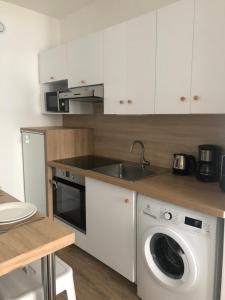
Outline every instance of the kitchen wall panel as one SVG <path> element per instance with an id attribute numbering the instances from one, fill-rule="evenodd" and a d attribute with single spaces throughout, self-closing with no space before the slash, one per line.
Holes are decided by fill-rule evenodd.
<path id="1" fill-rule="evenodd" d="M 197 145 L 205 143 L 220 144 L 225 151 L 225 115 L 172 115 L 168 116 L 164 115 L 130 116 L 103 115 L 97 114 L 90 116 L 64 116 L 63 122 L 64 126 L 86 127 L 95 129 L 95 154 L 133 161 L 139 161 L 139 149 L 136 145 L 132 154 L 128 152 L 131 144 L 135 139 L 139 139 L 144 142 L 146 149 L 146 158 L 151 160 L 152 164 L 164 167 L 171 167 L 173 157 L 173 153 L 177 153 L 182 152 L 192 154 L 197 156 Z"/>

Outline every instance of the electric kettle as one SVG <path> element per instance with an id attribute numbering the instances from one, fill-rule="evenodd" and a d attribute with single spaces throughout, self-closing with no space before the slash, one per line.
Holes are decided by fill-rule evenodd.
<path id="1" fill-rule="evenodd" d="M 173 174 L 182 175 L 188 175 L 192 173 L 196 170 L 196 161 L 194 156 L 181 153 L 177 153 L 179 154 L 174 154 L 173 169 Z"/>

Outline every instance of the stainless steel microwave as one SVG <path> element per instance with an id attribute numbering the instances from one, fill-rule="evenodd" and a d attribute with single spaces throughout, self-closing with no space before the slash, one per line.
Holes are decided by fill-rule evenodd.
<path id="1" fill-rule="evenodd" d="M 46 92 L 45 97 L 46 107 L 46 111 L 48 112 L 69 113 L 69 99 L 66 99 L 60 98 L 60 93 L 63 93 L 59 91 L 55 91 L 53 92 Z"/>

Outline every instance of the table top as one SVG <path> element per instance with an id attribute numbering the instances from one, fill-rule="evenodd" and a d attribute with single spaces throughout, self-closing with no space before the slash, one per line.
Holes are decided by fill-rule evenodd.
<path id="1" fill-rule="evenodd" d="M 74 243 L 75 241 L 75 236 L 74 231 L 68 229 L 68 228 L 61 224 L 51 220 L 47 217 L 43 217 L 38 212 L 28 223 L 22 224 L 12 224 L 8 231 L 6 233 L 0 234 L 0 276 L 1 276 L 19 267 L 22 267 L 49 254 L 59 250 Z M 0 203 L 14 202 L 18 200 L 0 190 Z M 0 230 L 6 227 L 2 225 L 2 228 L 0 225 Z"/>

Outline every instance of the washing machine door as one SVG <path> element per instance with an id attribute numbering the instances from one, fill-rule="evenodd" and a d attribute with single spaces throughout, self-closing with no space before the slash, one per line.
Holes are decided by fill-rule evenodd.
<path id="1" fill-rule="evenodd" d="M 150 271 L 160 284 L 169 288 L 183 291 L 192 289 L 195 285 L 197 281 L 197 266 L 196 259 L 192 250 L 187 241 L 174 230 L 163 226 L 158 226 L 151 229 L 145 234 L 143 242 L 144 258 Z"/>

